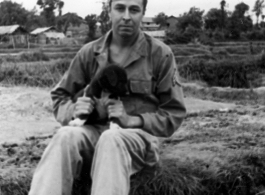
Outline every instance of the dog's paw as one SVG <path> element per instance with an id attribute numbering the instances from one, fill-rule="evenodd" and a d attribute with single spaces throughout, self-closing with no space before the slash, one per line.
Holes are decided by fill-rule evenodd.
<path id="1" fill-rule="evenodd" d="M 121 128 L 117 123 L 111 122 L 110 123 L 110 129 L 121 129 Z"/>
<path id="2" fill-rule="evenodd" d="M 75 119 L 69 122 L 69 126 L 83 126 L 86 120 L 82 120 L 78 118 Z"/>

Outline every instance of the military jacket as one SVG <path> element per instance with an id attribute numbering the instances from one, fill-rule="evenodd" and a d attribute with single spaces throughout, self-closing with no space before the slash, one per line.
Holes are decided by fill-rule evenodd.
<path id="1" fill-rule="evenodd" d="M 121 99 L 126 111 L 130 115 L 136 115 L 141 117 L 143 121 L 142 130 L 155 136 L 162 137 L 167 137 L 173 134 L 180 126 L 186 114 L 186 109 L 184 105 L 182 88 L 180 82 L 174 56 L 169 46 L 154 38 L 142 32 L 140 32 L 137 40 L 133 46 L 129 57 L 124 64 L 120 65 L 125 68 L 129 81 L 130 93 Z M 76 55 L 72 61 L 68 70 L 64 75 L 60 82 L 55 86 L 51 92 L 54 114 L 58 122 L 66 126 L 73 117 L 74 104 L 73 99 L 76 93 L 88 85 L 93 77 L 104 67 L 109 65 L 109 46 L 112 33 L 111 31 L 104 36 L 97 40 L 84 45 Z"/>

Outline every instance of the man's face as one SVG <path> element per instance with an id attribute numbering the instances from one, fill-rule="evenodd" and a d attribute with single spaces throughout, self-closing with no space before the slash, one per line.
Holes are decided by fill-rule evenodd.
<path id="1" fill-rule="evenodd" d="M 112 23 L 112 27 L 113 33 L 114 33 L 124 38 L 128 38 L 132 37 L 138 33 L 140 26 L 144 13 L 143 0 L 113 0 L 111 6 L 109 13 Z"/>

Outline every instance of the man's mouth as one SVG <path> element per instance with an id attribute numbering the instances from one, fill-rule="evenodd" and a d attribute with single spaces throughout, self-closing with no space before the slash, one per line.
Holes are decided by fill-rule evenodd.
<path id="1" fill-rule="evenodd" d="M 126 25 L 120 25 L 121 28 L 132 28 L 132 26 Z"/>

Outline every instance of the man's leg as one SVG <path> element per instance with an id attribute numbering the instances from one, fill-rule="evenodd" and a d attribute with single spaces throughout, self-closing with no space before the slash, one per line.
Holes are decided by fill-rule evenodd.
<path id="1" fill-rule="evenodd" d="M 158 160 L 158 139 L 146 133 L 140 129 L 111 129 L 103 132 L 96 146 L 91 170 L 92 180 L 92 188 L 91 195 L 128 195 L 130 187 L 130 176 L 135 173 L 140 171 L 143 167 L 148 166 L 153 166 L 157 164 Z"/>
<path id="2" fill-rule="evenodd" d="M 35 171 L 31 185 L 31 189 L 28 195 L 71 195 L 72 187 L 74 178 L 80 175 L 83 165 L 88 166 L 91 164 L 94 148 L 99 138 L 100 134 L 98 130 L 91 126 L 79 127 L 72 127 L 63 127 L 58 131 L 49 144 L 45 150 L 39 163 Z M 86 169 L 89 171 L 85 174 L 89 175 L 90 166 Z"/>

